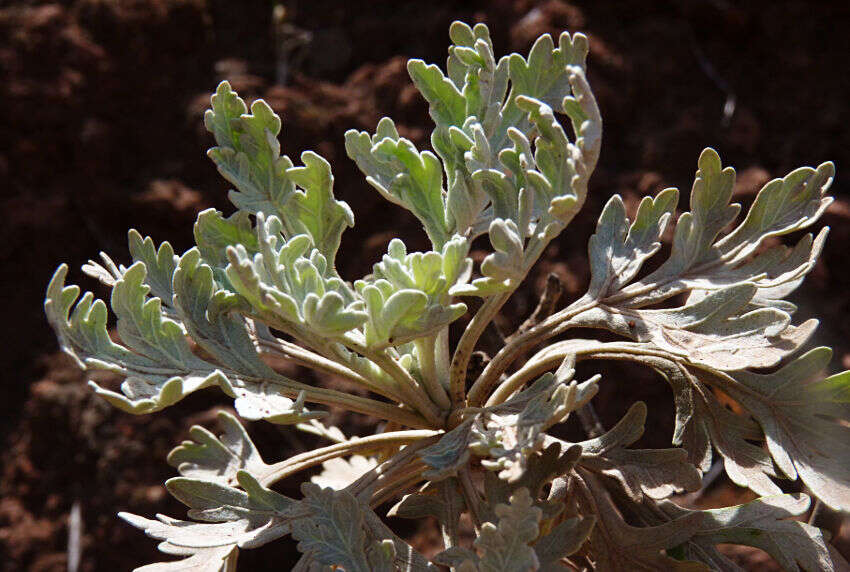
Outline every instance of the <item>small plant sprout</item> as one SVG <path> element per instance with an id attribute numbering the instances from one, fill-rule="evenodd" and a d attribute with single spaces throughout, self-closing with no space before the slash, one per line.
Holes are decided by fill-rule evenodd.
<path id="1" fill-rule="evenodd" d="M 195 247 L 182 254 L 130 230 L 130 266 L 117 265 L 106 255 L 82 269 L 110 288 L 117 340 L 109 336 L 107 303 L 66 284 L 68 268 L 60 265 L 47 290 L 45 312 L 64 349 L 82 368 L 109 370 L 126 378 L 117 392 L 90 382 L 96 393 L 125 412 L 145 415 L 171 406 L 192 392 L 215 386 L 233 399 L 238 418 L 285 425 L 317 435 L 328 444 L 283 460 L 264 460 L 235 415 L 219 413 L 220 435 L 198 426 L 167 458 L 180 474 L 166 482 L 167 491 L 188 506 L 188 520 L 119 515 L 160 542 L 159 549 L 174 558 L 138 570 L 234 571 L 238 554 L 291 534 L 303 556 L 294 570 L 390 571 L 673 570 L 738 570 L 716 545 L 741 543 L 766 551 L 786 570 L 834 570 L 845 564 L 819 528 L 793 517 L 806 514 L 812 502 L 837 511 L 850 510 L 850 371 L 827 377 L 830 348 L 804 349 L 818 321 L 794 322 L 795 305 L 783 299 L 802 283 L 823 248 L 827 229 L 803 235 L 831 203 L 832 162 L 798 169 L 765 185 L 745 214 L 731 201 L 735 174 L 710 147 L 701 153 L 686 213 L 678 214 L 679 191 L 671 187 L 641 201 L 633 218 L 616 194 L 606 203 L 587 247 L 591 277 L 586 293 L 558 310 L 559 283 L 551 279 L 535 314 L 492 355 L 480 356 L 482 335 L 547 248 L 581 210 L 601 147 L 602 119 L 586 76 L 587 38 L 581 34 L 539 37 L 527 57 L 515 53 L 496 60 L 487 26 L 454 22 L 446 69 L 414 59 L 407 64 L 411 80 L 431 107 L 431 150 L 420 150 L 385 117 L 372 132 L 347 131 L 344 148 L 376 192 L 420 220 L 432 250 L 417 253 L 395 238 L 367 277 L 341 277 L 335 264 L 342 234 L 356 220 L 349 205 L 334 198 L 331 164 L 309 150 L 296 163 L 280 151 L 281 120 L 262 99 L 247 107 L 226 81 L 219 85 L 203 120 L 217 143 L 207 154 L 230 185 L 234 214 L 205 209 L 194 224 Z M 670 449 L 633 448 L 644 430 L 648 405 L 637 401 L 612 428 L 594 422 L 593 399 L 600 384 L 619 380 L 576 379 L 575 365 L 589 360 L 620 360 L 645 366 L 669 384 L 674 397 L 675 427 Z M 744 505 L 710 510 L 685 509 L 669 497 L 698 490 L 712 465 L 761 497 Z M 396 535 L 374 510 L 387 507 L 396 518 L 436 517 L 445 547 L 429 560 Z M 355 394 L 293 379 L 272 367 L 283 358 L 366 389 Z M 321 422 L 327 406 L 374 417 L 377 433 L 355 438 Z M 276 482 L 316 466 L 324 469 L 292 499 L 272 489 Z M 587 438 L 572 443 L 549 433 L 571 415 L 581 419 Z M 492 251 L 478 265 L 469 256 L 475 239 Z M 661 235 L 673 226 L 670 254 L 661 251 Z M 798 481 L 803 493 L 783 494 L 782 482 Z M 604 329 L 603 341 L 569 335 Z M 777 238 L 792 233 L 798 241 L 784 246 Z"/>

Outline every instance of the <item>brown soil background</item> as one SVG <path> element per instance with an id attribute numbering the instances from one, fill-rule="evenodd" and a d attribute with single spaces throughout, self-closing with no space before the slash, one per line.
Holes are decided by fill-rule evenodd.
<path id="1" fill-rule="evenodd" d="M 197 211 L 212 205 L 229 212 L 225 185 L 203 153 L 211 143 L 200 122 L 210 91 L 226 77 L 245 98 L 263 97 L 284 117 L 283 148 L 294 159 L 305 149 L 317 150 L 334 165 L 337 195 L 350 203 L 359 224 L 344 235 L 339 268 L 348 279 L 366 273 L 395 234 L 420 250 L 426 243 L 413 218 L 382 202 L 344 155 L 343 134 L 347 128 L 372 129 L 383 114 L 393 117 L 420 147 L 427 145 L 428 112 L 407 78 L 404 63 L 409 56 L 444 63 L 451 20 L 486 21 L 499 52 L 525 51 L 541 32 L 582 31 L 591 37 L 590 76 L 606 122 L 603 152 L 584 213 L 549 250 L 529 284 L 516 295 L 500 325 L 507 330 L 528 315 L 546 272 L 558 272 L 566 286 L 566 299 L 580 294 L 588 279 L 585 245 L 601 206 L 616 191 L 630 203 L 669 185 L 689 189 L 699 150 L 712 144 L 739 173 L 736 197 L 746 204 L 763 183 L 798 166 L 833 159 L 838 167 L 834 204 L 824 218 L 833 231 L 822 259 L 794 300 L 800 305 L 799 318 L 823 317 L 816 342 L 836 347 L 833 368 L 850 367 L 850 198 L 844 167 L 850 164 L 849 8 L 845 2 L 682 0 L 593 2 L 502 0 L 491 2 L 285 2 L 289 24 L 312 35 L 311 44 L 289 50 L 287 84 L 276 85 L 277 56 L 269 3 L 210 0 L 79 0 L 63 2 L 3 2 L 0 9 L 0 170 L 3 335 L 0 422 L 4 444 L 0 477 L 0 569 L 44 571 L 65 570 L 68 513 L 75 500 L 81 504 L 84 524 L 82 571 L 125 570 L 156 559 L 155 542 L 115 518 L 115 512 L 184 514 L 160 484 L 174 473 L 164 458 L 196 422 L 212 427 L 215 408 L 228 403 L 218 392 L 203 392 L 160 414 L 137 418 L 111 409 L 88 393 L 85 376 L 60 354 L 42 313 L 43 289 L 61 260 L 73 266 L 72 280 L 96 288 L 77 268 L 101 249 L 126 263 L 126 229 L 132 227 L 183 250 L 191 245 L 191 226 Z M 652 413 L 643 444 L 668 446 L 672 427 L 669 389 L 644 373 L 610 367 L 596 403 L 604 422 L 612 425 L 636 398 L 648 401 Z M 249 427 L 268 459 L 279 459 L 312 445 L 313 440 L 264 423 Z M 241 570 L 286 570 L 297 558 L 292 542 L 284 541 L 240 556 Z M 394 523 L 422 549 L 433 548 L 435 535 L 430 524 Z M 749 497 L 722 481 L 702 502 L 730 504 Z M 766 569 L 765 557 L 756 551 L 736 551 L 736 558 L 750 569 Z M 367 433 L 367 420 L 341 420 L 351 433 Z M 724 103 L 731 94 L 737 102 L 733 115 L 724 120 Z M 296 494 L 295 484 L 284 483 L 282 490 Z M 845 550 L 848 540 L 840 534 L 836 543 Z"/>

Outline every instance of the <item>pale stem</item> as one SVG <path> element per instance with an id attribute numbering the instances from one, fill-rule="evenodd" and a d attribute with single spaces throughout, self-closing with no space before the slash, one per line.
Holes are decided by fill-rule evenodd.
<path id="1" fill-rule="evenodd" d="M 343 341 L 347 347 L 369 359 L 394 379 L 406 403 L 420 411 L 435 428 L 443 425 L 442 416 L 438 407 L 429 397 L 425 391 L 413 376 L 393 358 L 385 353 L 385 350 L 375 351 L 362 344 L 346 337 Z"/>
<path id="2" fill-rule="evenodd" d="M 400 494 L 408 490 L 424 479 L 421 473 L 424 471 L 425 467 L 424 463 L 411 463 L 393 477 L 391 482 L 382 486 L 381 490 L 373 495 L 369 504 L 372 509 L 396 497 Z"/>
<path id="3" fill-rule="evenodd" d="M 381 484 L 386 482 L 401 470 L 408 470 L 412 467 L 418 467 L 421 471 L 424 467 L 420 459 L 415 459 L 421 449 L 433 444 L 442 433 L 412 442 L 379 466 L 363 475 L 345 489 L 355 496 L 367 494 L 371 495 Z"/>
<path id="4" fill-rule="evenodd" d="M 309 331 L 294 324 L 289 323 L 272 314 L 260 316 L 251 316 L 262 322 L 272 326 L 310 346 L 328 360 L 339 364 L 343 367 L 349 368 L 363 378 L 365 382 L 364 387 L 374 392 L 398 401 L 402 401 L 399 387 L 393 378 L 377 376 L 375 371 L 371 371 L 367 364 L 344 354 L 333 340 L 328 340 L 320 337 Z"/>
<path id="5" fill-rule="evenodd" d="M 480 498 L 471 478 L 469 471 L 469 465 L 462 468 L 458 473 L 459 480 L 461 485 L 461 490 L 475 528 L 476 534 L 480 532 L 482 522 L 481 515 Z"/>
<path id="6" fill-rule="evenodd" d="M 431 423 L 415 412 L 403 409 L 396 405 L 331 389 L 313 386 L 298 382 L 278 373 L 275 378 L 268 379 L 242 375 L 232 372 L 228 372 L 234 377 L 257 383 L 272 383 L 280 393 L 291 398 L 297 398 L 302 391 L 307 402 L 341 407 L 348 410 L 376 417 L 380 419 L 395 421 L 405 426 L 417 428 L 425 428 L 432 427 Z M 229 373 L 224 371 L 225 377 Z"/>
<path id="7" fill-rule="evenodd" d="M 379 434 L 356 439 L 305 452 L 270 466 L 260 481 L 265 487 L 301 471 L 317 465 L 334 458 L 379 450 L 389 446 L 398 446 L 428 439 L 440 434 L 440 432 L 431 430 L 410 430 Z"/>
<path id="8" fill-rule="evenodd" d="M 369 379 L 336 361 L 328 359 L 321 355 L 281 339 L 271 340 L 262 338 L 258 340 L 260 349 L 270 354 L 278 356 L 311 369 L 337 376 L 367 387 L 373 391 L 389 398 L 397 399 L 398 395 L 394 392 L 388 392 L 386 387 L 377 386 Z"/>
<path id="9" fill-rule="evenodd" d="M 486 400 L 491 389 L 516 358 L 535 345 L 555 336 L 572 327 L 569 320 L 579 314 L 595 306 L 597 301 L 587 302 L 584 298 L 569 307 L 551 316 L 517 337 L 512 343 L 502 348 L 487 365 L 482 373 L 470 389 L 468 396 L 469 405 L 474 406 L 481 405 Z"/>
<path id="10" fill-rule="evenodd" d="M 449 386 L 451 358 L 451 353 L 449 347 L 449 327 L 444 327 L 438 332 L 436 342 L 435 357 L 437 374 L 437 378 L 446 390 L 449 390 Z"/>
<path id="11" fill-rule="evenodd" d="M 479 339 L 486 327 L 495 316 L 510 296 L 510 293 L 501 293 L 488 298 L 469 323 L 460 340 L 452 358 L 450 373 L 450 392 L 452 405 L 457 406 L 463 403 L 465 396 L 466 374 L 471 356 Z"/>
<path id="12" fill-rule="evenodd" d="M 447 393 L 437 377 L 436 357 L 435 352 L 436 336 L 423 337 L 414 341 L 423 384 L 432 401 L 439 407 L 444 410 L 448 410 L 451 405 Z"/>
<path id="13" fill-rule="evenodd" d="M 486 404 L 487 408 L 502 403 L 527 383 L 543 374 L 559 366 L 567 356 L 575 356 L 577 360 L 586 359 L 601 359 L 632 360 L 638 356 L 659 358 L 674 362 L 679 361 L 676 356 L 660 350 L 633 346 L 628 342 L 624 343 L 612 342 L 606 343 L 583 339 L 575 339 L 556 343 L 540 351 L 531 358 L 518 370 L 503 381 L 491 395 Z"/>

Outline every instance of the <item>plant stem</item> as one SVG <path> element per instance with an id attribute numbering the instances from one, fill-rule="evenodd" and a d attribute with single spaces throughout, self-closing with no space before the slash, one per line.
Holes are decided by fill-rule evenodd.
<path id="1" fill-rule="evenodd" d="M 482 523 L 481 514 L 480 499 L 471 479 L 469 471 L 469 465 L 462 468 L 458 473 L 459 480 L 461 485 L 461 490 L 475 528 L 476 534 L 479 533 Z"/>
<path id="2" fill-rule="evenodd" d="M 472 319 L 464 332 L 452 358 L 450 373 L 450 392 L 452 405 L 456 407 L 463 403 L 465 397 L 466 373 L 469 362 L 478 340 L 488 324 L 498 312 L 510 296 L 510 293 L 501 293 L 488 298 Z"/>
<path id="3" fill-rule="evenodd" d="M 333 458 L 372 451 L 384 448 L 388 446 L 395 446 L 425 440 L 440 434 L 438 431 L 426 430 L 411 430 L 386 433 L 359 438 L 313 450 L 294 456 L 282 462 L 271 465 L 259 480 L 265 487 L 303 470 L 322 463 Z"/>
<path id="4" fill-rule="evenodd" d="M 555 336 L 572 327 L 568 320 L 596 305 L 595 301 L 589 303 L 584 300 L 584 304 L 575 304 L 551 316 L 542 322 L 517 337 L 511 344 L 504 347 L 487 365 L 470 390 L 468 396 L 469 406 L 475 406 L 480 405 L 484 402 L 493 386 L 499 378 L 517 357 L 529 348 L 547 339 Z"/>
<path id="5" fill-rule="evenodd" d="M 420 412 L 435 427 L 443 427 L 443 417 L 438 407 L 429 397 L 425 391 L 412 375 L 384 350 L 378 351 L 371 350 L 366 346 L 352 339 L 346 338 L 344 342 L 346 346 L 362 355 L 374 363 L 394 379 L 406 403 Z"/>
<path id="6" fill-rule="evenodd" d="M 338 376 L 368 387 L 373 390 L 377 389 L 370 380 L 346 366 L 290 342 L 279 339 L 272 340 L 261 337 L 258 342 L 262 350 L 314 370 Z M 384 397 L 394 397 L 389 394 Z"/>
<path id="7" fill-rule="evenodd" d="M 424 387 L 433 402 L 439 407 L 444 410 L 450 409 L 451 405 L 449 398 L 443 386 L 440 382 L 438 377 L 436 365 L 435 345 L 437 341 L 436 336 L 431 336 L 424 338 L 420 338 L 415 341 L 416 354 L 418 359 L 421 374 Z"/>

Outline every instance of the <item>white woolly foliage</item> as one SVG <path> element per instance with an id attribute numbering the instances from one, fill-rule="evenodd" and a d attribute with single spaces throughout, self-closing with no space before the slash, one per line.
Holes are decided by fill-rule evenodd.
<path id="1" fill-rule="evenodd" d="M 130 266 L 116 264 L 107 254 L 83 270 L 110 288 L 115 331 L 107 330 L 108 304 L 66 282 L 68 268 L 60 265 L 47 289 L 45 312 L 64 349 L 83 369 L 104 369 L 125 377 L 119 391 L 90 383 L 99 396 L 131 414 L 146 414 L 171 406 L 193 391 L 216 386 L 233 399 L 239 417 L 295 427 L 329 443 L 280 461 L 266 462 L 236 416 L 221 412 L 222 435 L 197 426 L 168 459 L 181 475 L 165 483 L 170 493 L 189 507 L 189 520 L 120 516 L 160 542 L 160 551 L 183 558 L 144 566 L 139 571 L 233 571 L 240 551 L 292 534 L 303 556 L 295 570 L 416 571 L 448 566 L 457 571 L 738 569 L 714 547 L 722 543 L 748 544 L 766 551 L 788 570 L 835 570 L 845 566 L 817 527 L 790 519 L 809 510 L 809 495 L 782 495 L 776 479 L 801 479 L 809 494 L 831 509 L 850 511 L 850 371 L 828 376 L 829 348 L 803 350 L 818 321 L 794 322 L 795 306 L 785 299 L 811 271 L 824 245 L 826 229 L 785 246 L 779 238 L 812 226 L 830 203 L 833 164 L 802 168 L 766 184 L 739 223 L 740 206 L 731 202 L 735 174 L 711 148 L 700 155 L 688 211 L 678 215 L 679 192 L 672 188 L 643 199 L 631 218 L 620 196 L 610 197 L 588 242 L 591 279 L 587 293 L 556 312 L 557 282 L 548 286 L 537 311 L 478 371 L 469 365 L 483 333 L 547 247 L 582 209 L 601 148 L 602 120 L 585 74 L 589 40 L 581 34 L 542 35 L 527 54 L 496 57 L 487 27 L 454 22 L 446 69 L 414 59 L 407 68 L 435 123 L 428 149 L 420 149 L 384 117 L 373 132 L 346 132 L 345 150 L 380 196 L 415 215 L 432 245 L 427 252 L 412 252 L 396 238 L 367 277 L 340 277 L 336 263 L 342 233 L 355 222 L 351 207 L 334 197 L 331 164 L 310 150 L 301 154 L 299 165 L 280 151 L 281 120 L 262 99 L 248 107 L 226 81 L 219 84 L 203 121 L 217 143 L 208 154 L 232 188 L 233 215 L 201 211 L 194 228 L 196 246 L 183 254 L 130 230 Z M 575 363 L 591 359 L 616 359 L 650 367 L 672 386 L 676 425 L 670 449 L 635 449 L 647 416 L 647 404 L 638 402 L 608 431 L 594 422 L 593 398 L 604 379 L 574 380 Z M 676 505 L 669 496 L 697 490 L 715 458 L 733 482 L 765 496 L 743 506 L 700 511 Z M 438 519 L 446 547 L 430 561 L 393 533 L 373 510 L 394 499 L 391 517 Z M 337 428 L 318 421 L 326 405 L 380 419 L 375 435 L 348 438 Z M 345 391 L 291 378 L 272 367 L 284 359 L 361 389 Z M 324 469 L 302 485 L 302 498 L 289 498 L 269 488 L 276 482 L 315 467 Z M 576 444 L 553 436 L 549 430 L 572 417 L 580 419 L 588 437 Z M 623 340 L 552 339 L 574 328 L 608 330 Z M 484 235 L 492 248 L 477 267 L 470 256 L 472 241 Z M 661 261 L 661 236 L 674 225 L 671 251 Z M 731 410 L 717 398 L 720 393 L 737 403 Z M 654 271 L 640 273 L 652 257 Z"/>

